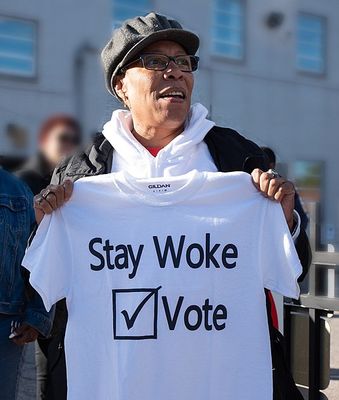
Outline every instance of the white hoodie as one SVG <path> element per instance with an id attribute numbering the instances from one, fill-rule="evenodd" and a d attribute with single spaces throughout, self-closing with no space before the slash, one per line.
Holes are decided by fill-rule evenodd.
<path id="1" fill-rule="evenodd" d="M 132 117 L 130 111 L 124 110 L 114 110 L 111 120 L 106 123 L 103 128 L 103 134 L 112 145 L 114 149 L 112 168 L 111 172 L 117 172 L 123 170 L 138 178 L 177 176 L 193 170 L 203 171 L 216 172 L 217 170 L 206 144 L 203 140 L 207 133 L 215 124 L 206 118 L 208 111 L 203 105 L 197 103 L 192 105 L 186 122 L 184 131 L 163 148 L 159 152 L 155 158 L 142 144 L 137 141 L 131 131 L 132 127 Z M 296 240 L 300 232 L 301 219 L 298 213 L 294 211 L 295 217 L 297 221 L 297 225 L 292 234 L 293 239 Z"/>
<path id="2" fill-rule="evenodd" d="M 113 157 L 112 172 L 124 170 L 136 177 L 142 178 L 181 175 L 193 170 L 213 172 L 217 170 L 206 144 L 203 140 L 208 131 L 216 124 L 206 118 L 208 111 L 203 105 L 196 103 L 191 108 L 186 122 L 184 131 L 163 148 L 159 152 L 155 158 L 141 143 L 139 143 L 131 132 L 132 126 L 132 119 L 130 111 L 126 110 L 114 110 L 111 120 L 104 125 L 103 134 L 112 145 L 115 151 Z"/>

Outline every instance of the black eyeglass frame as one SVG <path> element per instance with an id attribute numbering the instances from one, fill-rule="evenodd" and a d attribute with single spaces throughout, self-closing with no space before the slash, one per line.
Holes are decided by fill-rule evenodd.
<path id="1" fill-rule="evenodd" d="M 182 72 L 193 72 L 197 70 L 198 69 L 199 57 L 194 55 L 186 55 L 170 56 L 163 54 L 153 53 L 149 53 L 147 54 L 143 54 L 141 55 L 136 59 L 132 61 L 119 69 L 121 73 L 125 73 L 128 68 L 129 67 L 135 63 L 141 61 L 143 68 L 150 70 L 157 71 L 164 71 L 168 66 L 171 61 L 173 61 L 179 68 Z M 167 64 L 163 67 L 165 68 L 159 69 L 147 68 L 145 62 L 144 58 L 152 55 L 163 56 L 167 58 L 168 59 Z M 176 59 L 180 57 L 189 57 L 194 59 L 196 63 L 195 68 L 190 71 L 187 71 L 180 69 L 180 65 L 177 64 Z"/>

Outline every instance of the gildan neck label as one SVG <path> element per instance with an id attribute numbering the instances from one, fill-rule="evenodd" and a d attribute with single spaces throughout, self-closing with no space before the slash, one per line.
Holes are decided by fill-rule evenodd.
<path id="1" fill-rule="evenodd" d="M 206 178 L 206 174 L 203 172 L 199 172 L 195 170 L 179 177 L 167 177 L 155 178 L 139 179 L 132 176 L 126 172 L 117 174 L 115 178 L 115 185 L 123 192 L 128 192 L 129 196 L 149 204 L 161 206 L 162 205 L 169 205 L 179 202 L 192 196 L 195 192 L 201 188 Z"/>
<path id="2" fill-rule="evenodd" d="M 154 184 L 149 184 L 148 183 L 147 188 L 154 193 L 164 192 L 168 192 L 173 191 L 173 185 L 170 184 L 172 183 L 152 183 Z"/>

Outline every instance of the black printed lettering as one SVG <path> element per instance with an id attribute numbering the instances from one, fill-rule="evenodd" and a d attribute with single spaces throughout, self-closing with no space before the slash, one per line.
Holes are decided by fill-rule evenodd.
<path id="1" fill-rule="evenodd" d="M 209 322 L 209 311 L 213 310 L 213 305 L 212 307 L 209 303 L 209 299 L 205 299 L 205 302 L 202 308 L 204 312 L 204 322 L 205 328 L 207 331 L 212 330 L 212 326 Z"/>
<path id="2" fill-rule="evenodd" d="M 178 268 L 179 267 L 185 239 L 185 235 L 180 235 L 179 245 L 177 251 L 175 251 L 175 247 L 173 241 L 172 236 L 167 236 L 163 252 L 162 254 L 161 250 L 159 240 L 157 236 L 153 236 L 153 240 L 155 247 L 158 260 L 160 268 L 164 268 L 167 263 L 168 252 L 170 252 L 172 261 L 174 268 Z"/>
<path id="3" fill-rule="evenodd" d="M 220 304 L 218 305 L 217 305 L 213 313 L 213 324 L 216 330 L 223 330 L 225 327 L 225 322 L 221 323 L 220 325 L 217 320 L 221 320 L 225 321 L 227 318 L 227 310 L 225 306 L 221 304 Z"/>
<path id="4" fill-rule="evenodd" d="M 222 262 L 223 264 L 226 268 L 231 269 L 235 267 L 236 265 L 236 261 L 232 262 L 234 263 L 229 263 L 228 260 L 229 258 L 234 259 L 238 258 L 238 252 L 237 247 L 233 244 L 227 244 L 224 248 L 222 252 Z"/>
<path id="5" fill-rule="evenodd" d="M 220 246 L 220 244 L 216 244 L 210 249 L 211 244 L 210 241 L 210 235 L 208 232 L 206 235 L 206 268 L 209 268 L 210 266 L 210 262 L 212 262 L 215 267 L 220 268 L 220 266 L 214 256 L 216 252 Z"/>
<path id="6" fill-rule="evenodd" d="M 114 246 L 110 245 L 110 244 L 109 240 L 106 240 L 105 243 L 104 247 L 103 245 L 103 250 L 104 250 L 106 254 L 106 258 L 107 266 L 109 269 L 113 269 L 114 268 L 114 264 L 111 263 L 111 259 L 110 256 L 111 250 L 114 250 Z"/>
<path id="7" fill-rule="evenodd" d="M 174 330 L 176 325 L 179 314 L 184 299 L 183 295 L 179 297 L 176 305 L 173 317 L 172 319 L 171 315 L 168 302 L 168 301 L 166 296 L 162 296 L 162 300 L 166 317 L 168 324 L 170 330 Z"/>
<path id="8" fill-rule="evenodd" d="M 197 330 L 201 326 L 203 315 L 201 310 L 199 306 L 195 305 L 190 305 L 186 310 L 184 314 L 184 323 L 187 329 L 193 331 Z M 196 315 L 196 321 L 193 325 L 190 321 L 190 314 L 191 316 L 193 311 Z"/>
<path id="9" fill-rule="evenodd" d="M 167 321 L 169 329 L 174 331 L 178 323 L 182 323 L 187 330 L 191 331 L 195 331 L 199 329 L 204 329 L 207 331 L 211 331 L 214 329 L 218 331 L 225 329 L 227 316 L 227 309 L 224 305 L 220 304 L 215 307 L 210 303 L 210 299 L 207 298 L 202 305 L 194 304 L 184 304 L 185 300 L 185 296 L 179 296 L 176 303 L 173 315 L 171 313 L 167 296 L 162 296 L 162 300 L 165 317 Z"/>
<path id="10" fill-rule="evenodd" d="M 93 238 L 89 243 L 89 249 L 90 253 L 100 260 L 100 264 L 96 265 L 91 263 L 90 265 L 91 269 L 95 271 L 99 271 L 103 269 L 105 265 L 105 260 L 101 253 L 97 251 L 94 249 L 94 245 L 98 243 L 102 244 L 102 239 L 100 238 Z"/>
<path id="11" fill-rule="evenodd" d="M 202 246 L 197 243 L 194 243 L 189 246 L 188 247 L 186 253 L 186 260 L 188 265 L 192 268 L 197 268 L 201 267 L 204 261 L 204 252 Z M 196 250 L 196 252 L 194 252 L 198 254 L 198 259 L 195 263 L 192 259 L 193 258 L 192 255 L 193 250 Z"/>
<path id="12" fill-rule="evenodd" d="M 128 251 L 126 246 L 124 245 L 117 245 L 115 249 L 116 249 L 116 253 L 117 253 L 115 257 L 115 265 L 117 269 L 123 269 L 128 268 Z"/>
<path id="13" fill-rule="evenodd" d="M 140 245 L 137 252 L 136 256 L 134 255 L 132 246 L 131 245 L 127 245 L 128 252 L 131 259 L 131 260 L 133 267 L 132 273 L 129 274 L 129 278 L 132 279 L 136 276 L 136 274 L 140 261 L 141 257 L 144 247 L 144 245 Z"/>

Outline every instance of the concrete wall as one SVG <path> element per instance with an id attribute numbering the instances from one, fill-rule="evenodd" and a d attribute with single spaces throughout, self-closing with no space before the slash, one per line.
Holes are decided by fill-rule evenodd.
<path id="1" fill-rule="evenodd" d="M 98 53 L 104 42 L 110 37 L 111 27 L 110 3 L 105 0 L 99 0 L 95 2 L 86 2 L 86 8 L 81 0 L 49 2 L 41 0 L 33 0 L 28 2 L 8 0 L 2 0 L 0 8 L 0 14 L 27 19 L 32 19 L 38 21 L 38 69 L 37 78 L 29 80 L 17 78 L 0 77 L 0 114 L 1 128 L 8 122 L 14 121 L 27 127 L 31 134 L 31 149 L 34 149 L 35 133 L 41 121 L 52 113 L 57 112 L 64 112 L 75 113 L 79 111 L 79 97 L 86 108 L 83 114 L 86 131 L 97 129 L 97 117 L 95 112 L 103 109 L 105 101 L 105 93 Z M 1 153 L 14 152 L 11 148 L 6 149 L 6 138 L 0 136 Z M 88 101 L 81 97 L 77 90 L 79 86 L 86 97 L 91 98 L 92 107 L 88 108 Z M 83 63 L 83 74 L 76 66 L 76 59 L 79 55 Z"/>
<path id="2" fill-rule="evenodd" d="M 184 6 L 174 14 L 187 26 L 199 34 L 202 42 L 200 51 L 201 67 L 197 74 L 195 98 L 205 104 L 210 110 L 212 119 L 222 125 L 233 127 L 259 144 L 272 146 L 276 151 L 280 161 L 291 165 L 294 160 L 319 160 L 325 162 L 325 177 L 323 185 L 323 225 L 333 224 L 337 227 L 334 242 L 338 243 L 339 211 L 339 188 L 337 174 L 339 163 L 338 156 L 339 140 L 338 136 L 339 120 L 339 27 L 339 3 L 334 0 L 319 1 L 313 0 L 288 1 L 270 0 L 253 1 L 246 0 L 246 40 L 245 61 L 236 62 L 213 55 L 210 49 L 210 40 L 211 2 L 187 0 Z M 299 10 L 325 17 L 327 21 L 327 67 L 325 76 L 312 76 L 298 72 L 296 68 L 296 20 Z M 282 26 L 274 30 L 267 28 L 263 19 L 271 11 L 281 11 L 285 16 Z M 172 12 L 166 1 L 158 1 L 161 10 Z M 189 15 L 194 8 L 194 19 Z"/>

